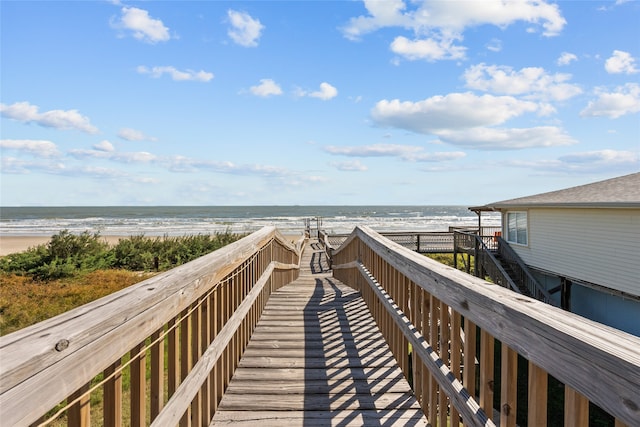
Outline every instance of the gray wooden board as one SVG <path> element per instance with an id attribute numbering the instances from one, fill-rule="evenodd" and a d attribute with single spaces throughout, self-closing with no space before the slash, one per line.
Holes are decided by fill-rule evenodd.
<path id="1" fill-rule="evenodd" d="M 263 412 L 239 411 L 225 411 L 214 419 L 214 425 L 219 426 L 232 425 L 236 427 L 253 427 L 257 425 L 261 427 L 279 427 L 283 426 L 304 427 L 356 426 L 363 426 L 367 425 L 392 427 L 427 426 L 426 420 L 421 410 L 406 410 L 398 411 L 392 410 L 360 410 L 355 412 L 337 411 L 267 411 Z"/>
<path id="2" fill-rule="evenodd" d="M 214 417 L 212 425 L 256 426 L 318 426 L 345 425 L 426 426 L 427 422 L 409 386 L 360 295 L 333 278 L 328 273 L 314 274 L 302 267 L 299 279 L 275 292 L 270 298 Z"/>

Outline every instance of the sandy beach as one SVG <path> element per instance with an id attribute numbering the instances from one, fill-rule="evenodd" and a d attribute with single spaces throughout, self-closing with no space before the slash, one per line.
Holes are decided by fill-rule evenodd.
<path id="1" fill-rule="evenodd" d="M 0 236 L 0 256 L 4 256 L 12 253 L 24 251 L 32 247 L 33 247 L 50 242 L 50 237 L 46 236 Z M 121 239 L 127 236 L 99 236 L 109 244 L 116 244 Z"/>

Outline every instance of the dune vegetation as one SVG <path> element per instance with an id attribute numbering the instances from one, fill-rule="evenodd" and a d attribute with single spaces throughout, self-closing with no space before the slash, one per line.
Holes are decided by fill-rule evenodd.
<path id="1" fill-rule="evenodd" d="M 211 252 L 237 240 L 244 236 L 228 232 L 206 235 L 193 235 L 177 237 L 149 237 L 138 235 L 119 240 L 116 245 L 109 245 L 96 233 L 73 234 L 65 230 L 53 236 L 48 243 L 31 248 L 25 251 L 8 255 L 0 258 L 0 335 L 4 335 L 49 318 L 117 291 L 147 278 L 159 272 L 168 270 Z"/>

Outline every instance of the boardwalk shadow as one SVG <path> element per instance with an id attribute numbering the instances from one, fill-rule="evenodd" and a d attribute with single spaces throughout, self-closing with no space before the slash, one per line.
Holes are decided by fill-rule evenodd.
<path id="1" fill-rule="evenodd" d="M 425 424 L 423 414 L 415 409 L 415 400 L 394 359 L 359 293 L 328 277 L 316 278 L 314 291 L 305 309 L 305 357 L 304 426 L 334 426 L 357 425 L 376 426 L 401 425 L 408 426 Z M 321 258 L 318 264 L 322 272 Z M 312 272 L 314 267 L 314 262 L 312 257 Z"/>

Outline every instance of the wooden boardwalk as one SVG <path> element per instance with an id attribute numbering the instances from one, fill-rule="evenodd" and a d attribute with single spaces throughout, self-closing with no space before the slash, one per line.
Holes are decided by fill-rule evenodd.
<path id="1" fill-rule="evenodd" d="M 272 295 L 217 411 L 211 425 L 257 426 L 261 427 L 278 426 L 426 426 L 427 422 L 411 390 L 359 293 L 332 278 L 322 251 L 317 243 L 313 241 L 305 249 L 300 278 Z"/>

